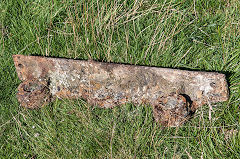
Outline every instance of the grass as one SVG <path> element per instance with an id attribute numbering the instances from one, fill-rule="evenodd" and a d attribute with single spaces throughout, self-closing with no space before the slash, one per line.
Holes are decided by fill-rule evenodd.
<path id="1" fill-rule="evenodd" d="M 74 1 L 58 0 L 25 1 L 1 0 L 0 5 L 0 26 L 1 30 L 0 61 L 0 158 L 176 158 L 240 158 L 240 135 L 239 131 L 240 111 L 240 4 L 238 0 L 194 0 L 136 1 L 130 0 L 114 1 Z M 217 71 L 226 74 L 230 91 L 230 101 L 213 105 L 212 115 L 209 119 L 209 106 L 205 105 L 196 112 L 194 118 L 179 128 L 162 128 L 154 122 L 151 108 L 143 105 L 139 106 L 128 104 L 112 109 L 102 109 L 90 106 L 84 100 L 59 100 L 39 110 L 28 110 L 20 107 L 15 96 L 19 82 L 12 60 L 12 54 L 37 55 L 55 57 L 63 57 L 77 59 L 91 59 L 99 61 L 124 63 L 142 65 L 177 68 L 192 70 Z"/>

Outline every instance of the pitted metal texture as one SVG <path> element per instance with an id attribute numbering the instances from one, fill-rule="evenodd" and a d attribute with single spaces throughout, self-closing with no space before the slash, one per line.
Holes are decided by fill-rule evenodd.
<path id="1" fill-rule="evenodd" d="M 212 72 L 189 71 L 176 69 L 142 66 L 109 63 L 97 62 L 93 61 L 75 60 L 60 58 L 52 58 L 33 56 L 14 55 L 13 58 L 18 75 L 23 82 L 18 88 L 17 98 L 22 106 L 29 108 L 36 108 L 45 105 L 56 98 L 64 99 L 65 98 L 75 99 L 80 98 L 84 99 L 90 104 L 99 106 L 105 108 L 110 108 L 130 102 L 138 105 L 141 104 L 152 105 L 156 121 L 165 126 L 178 126 L 185 122 L 193 113 L 199 107 L 207 103 L 214 103 L 228 100 L 228 89 L 225 75 L 220 73 Z"/>

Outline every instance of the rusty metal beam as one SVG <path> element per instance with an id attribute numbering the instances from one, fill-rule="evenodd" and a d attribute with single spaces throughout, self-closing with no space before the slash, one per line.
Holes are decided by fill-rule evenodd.
<path id="1" fill-rule="evenodd" d="M 208 72 L 190 71 L 175 69 L 153 67 L 129 65 L 122 64 L 106 63 L 91 61 L 75 60 L 59 58 L 52 58 L 32 56 L 13 55 L 13 58 L 18 76 L 23 81 L 18 88 L 17 98 L 22 106 L 28 108 L 40 108 L 56 98 L 69 98 L 71 99 L 82 98 L 93 105 L 97 105 L 104 108 L 109 108 L 129 102 L 136 104 L 144 104 L 153 106 L 153 113 L 156 121 L 165 126 L 178 126 L 185 122 L 195 111 L 199 107 L 207 103 L 214 103 L 228 100 L 229 94 L 226 80 L 224 74 L 212 72 Z"/>

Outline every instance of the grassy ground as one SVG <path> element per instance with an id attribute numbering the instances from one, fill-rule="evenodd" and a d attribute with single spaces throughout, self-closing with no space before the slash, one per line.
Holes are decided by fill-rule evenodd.
<path id="1" fill-rule="evenodd" d="M 99 0 L 79 2 L 64 0 L 60 1 L 54 0 L 25 1 L 21 0 L 1 0 L 0 5 L 0 26 L 1 30 L 0 61 L 0 158 L 240 158 L 240 135 L 239 131 L 240 111 L 240 5 L 239 0 L 182 0 L 148 1 L 144 0 L 134 1 Z M 64 100 L 58 100 L 40 110 L 28 110 L 20 107 L 15 96 L 19 80 L 16 73 L 11 56 L 13 54 L 36 55 L 82 59 L 91 59 L 102 61 L 188 69 L 195 70 L 218 71 L 226 74 L 230 90 L 230 101 L 213 105 L 212 116 L 209 118 L 209 106 L 205 105 L 197 111 L 193 119 L 179 128 L 162 128 L 154 122 L 151 108 L 143 105 L 139 106 L 128 104 L 112 109 L 102 109 L 88 105 L 85 101 L 79 100 L 72 101 Z"/>

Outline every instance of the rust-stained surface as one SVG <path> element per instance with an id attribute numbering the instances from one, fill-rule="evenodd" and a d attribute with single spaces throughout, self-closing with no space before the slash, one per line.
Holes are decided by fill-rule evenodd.
<path id="1" fill-rule="evenodd" d="M 21 105 L 28 108 L 37 108 L 47 104 L 55 98 L 82 98 L 91 104 L 105 108 L 109 108 L 129 102 L 137 104 L 143 104 L 152 105 L 154 116 L 157 122 L 165 126 L 179 126 L 190 117 L 198 107 L 208 103 L 214 103 L 228 100 L 228 89 L 226 80 L 224 74 L 209 72 L 189 71 L 174 69 L 153 67 L 129 65 L 78 60 L 32 56 L 14 55 L 13 58 L 18 75 L 18 77 L 24 82 L 19 85 L 18 90 L 17 97 Z"/>

